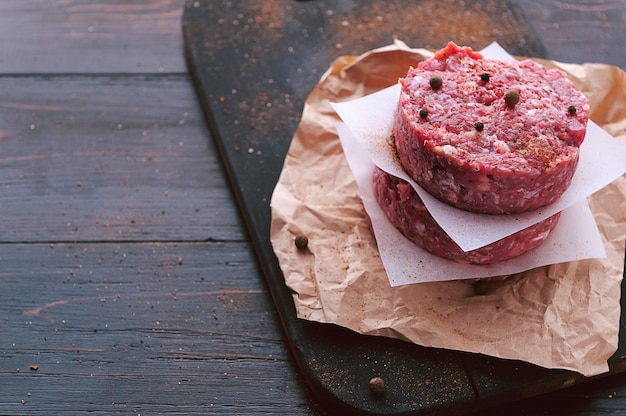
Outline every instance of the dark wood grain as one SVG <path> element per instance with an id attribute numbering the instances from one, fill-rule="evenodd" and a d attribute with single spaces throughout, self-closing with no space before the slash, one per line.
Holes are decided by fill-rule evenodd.
<path id="1" fill-rule="evenodd" d="M 475 413 L 474 416 L 568 416 L 623 415 L 626 408 L 626 373 L 589 383 L 534 397 L 529 399 L 521 400 L 486 411 Z"/>
<path id="2" fill-rule="evenodd" d="M 258 272 L 252 250 L 244 243 L 147 243 L 142 244 L 13 244 L 0 246 L 2 289 L 0 296 L 0 407 L 2 414 L 83 414 L 88 411 L 98 414 L 164 413 L 189 414 L 309 414 L 307 398 L 293 370 L 269 296 L 261 281 L 253 278 Z"/>
<path id="3" fill-rule="evenodd" d="M 214 153 L 191 81 L 186 75 L 175 76 L 93 77 L 0 77 L 2 123 L 0 131 L 2 150 L 0 157 L 0 216 L 5 220 L 0 241 L 67 241 L 136 240 L 140 241 L 175 240 L 243 240 L 245 236 L 220 164 Z"/>
<path id="4" fill-rule="evenodd" d="M 3 0 L 0 4 L 0 74 L 24 73 L 180 73 L 186 71 L 180 31 L 180 22 L 184 0 L 93 1 L 89 0 Z"/>
<path id="5" fill-rule="evenodd" d="M 534 28 L 542 40 L 547 52 L 545 57 L 563 62 L 581 63 L 594 62 L 609 64 L 626 69 L 626 0 L 581 0 L 565 1 L 551 0 L 547 1 L 539 0 L 517 0 L 514 2 L 524 14 L 530 27 Z"/>

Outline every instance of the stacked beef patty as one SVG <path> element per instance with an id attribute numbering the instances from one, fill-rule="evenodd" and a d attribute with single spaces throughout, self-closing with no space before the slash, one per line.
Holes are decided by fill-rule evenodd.
<path id="1" fill-rule="evenodd" d="M 526 212 L 555 202 L 569 186 L 578 163 L 580 145 L 584 139 L 589 113 L 588 99 L 558 70 L 546 68 L 530 60 L 510 61 L 487 59 L 471 49 L 450 43 L 431 58 L 410 69 L 406 77 L 400 80 L 401 90 L 393 128 L 393 142 L 403 168 L 413 180 L 435 197 L 462 210 L 495 215 Z M 430 217 L 413 188 L 402 180 L 377 169 L 374 175 L 374 194 L 391 222 L 408 238 L 419 246 L 440 256 L 463 262 L 485 264 L 512 258 L 540 245 L 556 225 L 558 214 L 504 239 L 469 253 L 464 253 Z"/>

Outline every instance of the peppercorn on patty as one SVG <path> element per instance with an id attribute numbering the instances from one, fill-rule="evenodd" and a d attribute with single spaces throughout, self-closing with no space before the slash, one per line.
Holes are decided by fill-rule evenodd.
<path id="1" fill-rule="evenodd" d="M 400 80 L 401 92 L 393 129 L 396 149 L 403 167 L 412 178 L 434 196 L 461 209 L 490 214 L 518 213 L 541 207 L 556 201 L 569 186 L 579 160 L 579 147 L 584 139 L 589 113 L 588 101 L 559 70 L 546 68 L 530 60 L 508 61 L 488 59 L 469 48 L 449 43 L 447 47 L 439 51 L 430 59 L 409 70 L 407 76 Z"/>

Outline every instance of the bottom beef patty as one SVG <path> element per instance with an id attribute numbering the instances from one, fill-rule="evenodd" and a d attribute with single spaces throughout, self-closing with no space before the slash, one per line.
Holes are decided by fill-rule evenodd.
<path id="1" fill-rule="evenodd" d="M 405 181 L 387 173 L 375 167 L 373 177 L 373 189 L 376 200 L 392 224 L 408 239 L 418 246 L 438 256 L 458 262 L 482 265 L 510 259 L 527 252 L 541 245 L 558 223 L 560 212 L 545 220 L 486 246 L 465 253 L 435 221 L 412 186 Z"/>

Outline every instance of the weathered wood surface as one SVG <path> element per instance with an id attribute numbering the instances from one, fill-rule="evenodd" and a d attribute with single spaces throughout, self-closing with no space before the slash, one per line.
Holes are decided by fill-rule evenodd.
<path id="1" fill-rule="evenodd" d="M 269 296 L 265 288 L 220 163 L 216 155 L 185 64 L 180 24 L 184 1 L 3 1 L 0 5 L 0 215 L 4 223 L 0 235 L 0 414 L 243 414 L 320 414 L 294 367 Z"/>
<path id="2" fill-rule="evenodd" d="M 106 1 L 68 0 L 2 0 L 0 8 L 0 219 L 0 413 L 12 415 L 85 414 L 128 414 L 321 415 L 326 414 L 310 396 L 293 362 L 206 126 L 184 60 L 180 22 L 185 3 L 181 0 Z M 535 415 L 602 415 L 626 409 L 626 376 L 617 376 L 497 410 L 488 414 Z M 522 0 L 538 18 L 536 25 L 546 31 L 567 27 L 563 7 L 586 7 L 592 15 L 578 27 L 599 29 L 585 39 L 588 51 L 599 60 L 624 66 L 624 52 L 611 53 L 605 46 L 619 44 L 602 38 L 602 25 L 623 25 L 624 1 L 559 3 Z M 559 36 L 545 38 L 552 51 L 568 50 L 571 37 Z"/>
<path id="3" fill-rule="evenodd" d="M 14 74 L 29 73 L 69 73 L 73 74 L 94 73 L 186 73 L 182 39 L 180 35 L 180 22 L 185 0 L 94 1 L 88 0 L 3 0 L 0 4 L 0 73 Z"/>
<path id="4" fill-rule="evenodd" d="M 314 405 L 308 401 L 286 350 L 270 299 L 259 278 L 253 254 L 245 242 L 215 243 L 148 243 L 6 244 L 1 246 L 0 341 L 0 413 L 5 414 L 145 414 L 309 414 Z"/>
<path id="5" fill-rule="evenodd" d="M 57 76 L 7 77 L 0 78 L 0 98 L 2 149 L 0 156 L 1 216 L 5 224 L 1 237 L 3 242 L 13 241 L 208 240 L 241 240 L 246 238 L 211 142 L 191 84 L 187 76 L 88 77 Z"/>

